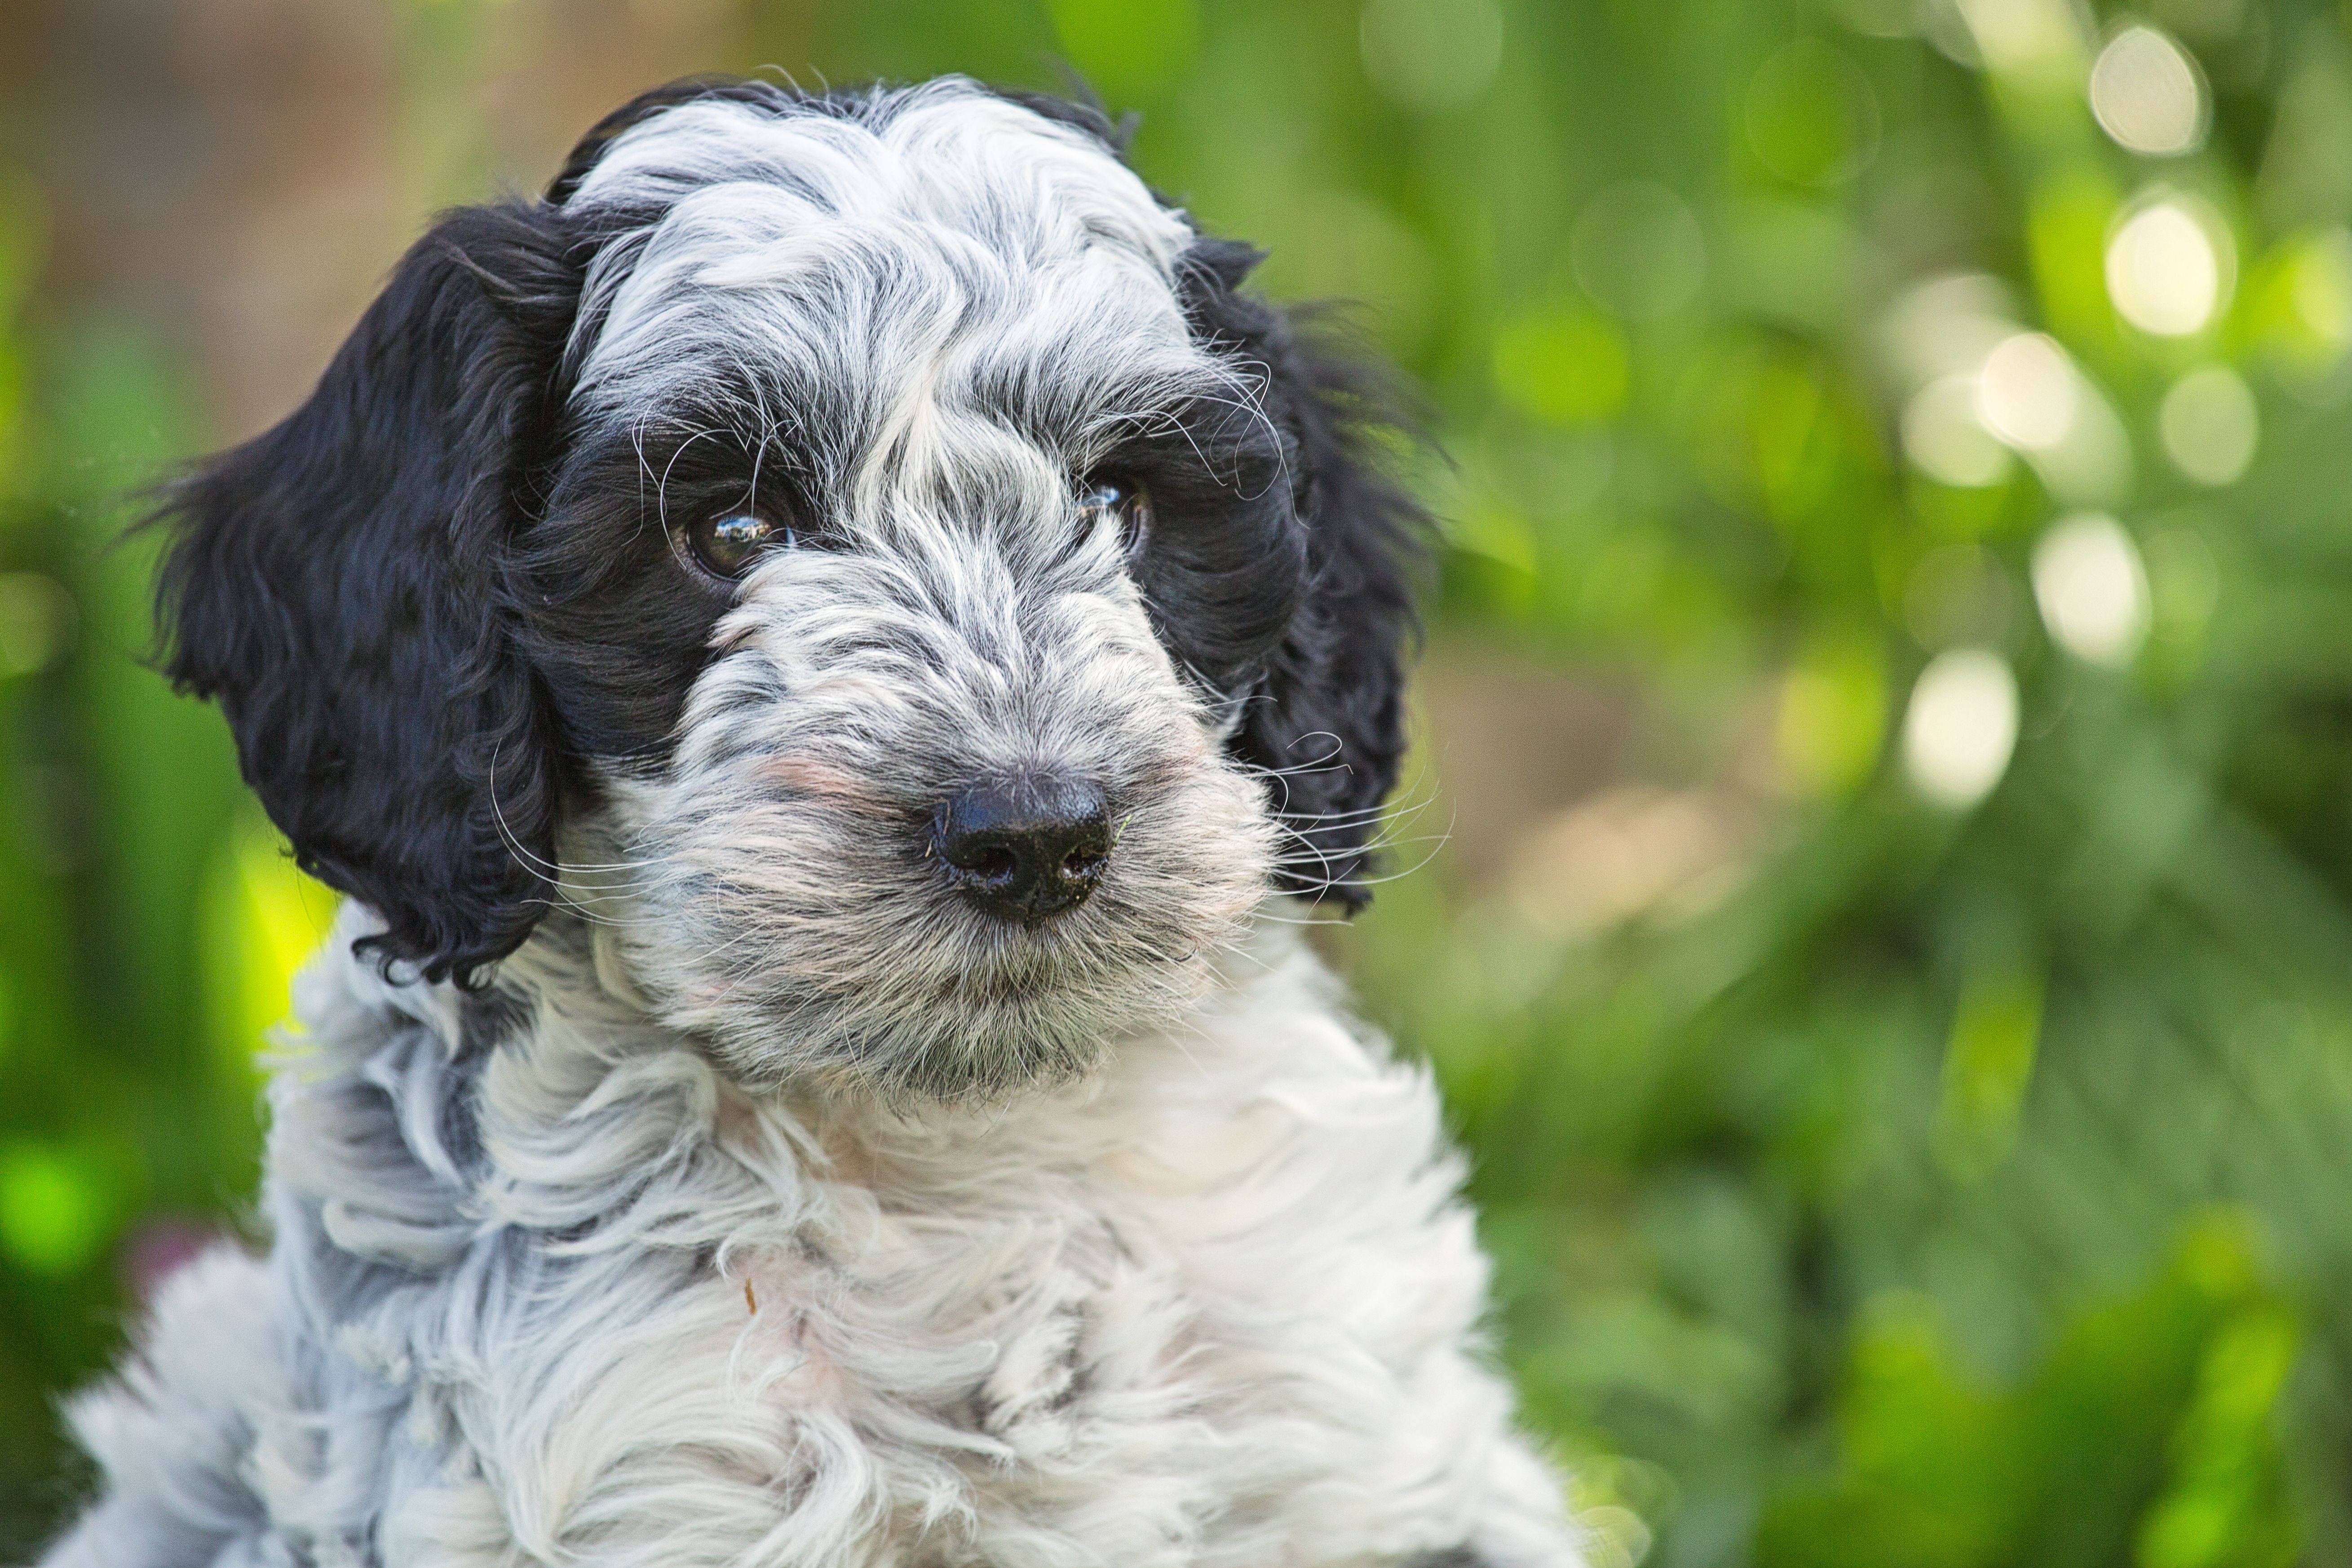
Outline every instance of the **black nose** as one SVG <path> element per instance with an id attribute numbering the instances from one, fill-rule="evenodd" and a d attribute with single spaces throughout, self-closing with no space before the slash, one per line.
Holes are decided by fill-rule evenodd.
<path id="1" fill-rule="evenodd" d="M 1033 924 L 1084 902 L 1099 879 L 1112 847 L 1108 805 L 1103 791 L 1090 783 L 1058 773 L 1038 772 L 985 781 L 961 791 L 945 805 L 937 821 L 936 846 L 956 888 L 977 906 L 1000 918 Z"/>

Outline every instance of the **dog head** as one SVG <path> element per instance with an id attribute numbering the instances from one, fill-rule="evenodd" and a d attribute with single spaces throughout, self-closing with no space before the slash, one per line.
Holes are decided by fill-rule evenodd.
<path id="1" fill-rule="evenodd" d="M 1358 904 L 1370 837 L 1396 768 L 1413 507 L 1377 473 L 1369 384 L 1239 288 L 1255 253 L 1201 236 L 1123 165 L 1098 115 L 956 81 L 814 97 L 761 83 L 689 83 L 646 96 L 593 131 L 543 199 L 454 212 L 411 250 L 305 405 L 278 428 L 197 469 L 173 492 L 159 605 L 175 682 L 223 704 L 250 782 L 306 868 L 382 917 L 372 948 L 428 978 L 478 982 L 560 904 L 596 922 L 647 1002 L 753 1083 L 814 1075 L 910 1093 L 978 1092 L 1081 1070 L 1117 1028 L 1180 1006 L 1270 888 Z"/>

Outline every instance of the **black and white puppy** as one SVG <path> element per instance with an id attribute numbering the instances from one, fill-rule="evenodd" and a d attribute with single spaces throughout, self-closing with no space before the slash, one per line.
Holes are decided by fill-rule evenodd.
<path id="1" fill-rule="evenodd" d="M 1486 1278 L 1430 1081 L 1354 1026 L 1294 929 L 1305 899 L 1360 901 L 1367 846 L 1396 769 L 1414 507 L 1380 475 L 1367 386 L 1238 288 L 1255 253 L 1203 237 L 1131 174 L 1093 112 L 949 81 L 814 96 L 757 82 L 685 83 L 633 102 L 591 132 L 544 198 L 456 212 L 415 247 L 299 412 L 173 491 L 161 600 L 175 680 L 222 703 L 251 783 L 310 871 L 350 895 L 334 938 L 304 973 L 272 1089 L 266 1260 L 224 1249 L 174 1279 L 134 1366 L 73 1410 L 108 1489 L 47 1561 L 84 1568 L 783 1568 L 1575 1563 L 1558 1481 L 1509 1430 L 1510 1400 L 1477 1339 Z"/>

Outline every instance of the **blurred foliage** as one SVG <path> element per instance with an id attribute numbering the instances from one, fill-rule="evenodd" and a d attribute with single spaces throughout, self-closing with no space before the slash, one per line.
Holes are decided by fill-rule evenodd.
<path id="1" fill-rule="evenodd" d="M 2295 0 L 2147 0 L 2145 13 L 2053 0 L 1841 0 L 1832 5 L 1609 0 L 862 0 L 814 6 L 751 0 L 728 65 L 803 60 L 830 81 L 956 71 L 1053 88 L 1060 58 L 1139 119 L 1136 163 L 1210 226 L 1266 246 L 1269 292 L 1360 300 L 1364 326 L 1429 389 L 1448 461 L 1422 474 L 1447 521 L 1435 629 L 1627 695 L 1636 790 L 1615 789 L 1531 825 L 1496 873 L 1432 850 L 1425 788 L 1396 823 L 1398 880 L 1341 945 L 1372 1013 L 1435 1066 L 1471 1151 L 1501 1299 L 1500 1346 L 1614 1563 L 2210 1567 L 2352 1561 L 2352 36 L 2344 9 Z M 0 1544 L 31 1541 L 65 1495 L 47 1403 L 113 1354 L 140 1280 L 250 1191 L 255 1146 L 250 1047 L 323 912 L 240 798 L 219 726 L 139 669 L 146 546 L 119 544 L 125 490 L 192 446 L 189 402 L 151 327 L 30 313 L 43 246 L 39 200 L 10 172 L 0 228 L 0 710 L 8 729 L 0 889 Z M 420 203 L 488 188 L 474 102 L 495 8 L 446 0 L 404 11 L 404 147 Z"/>

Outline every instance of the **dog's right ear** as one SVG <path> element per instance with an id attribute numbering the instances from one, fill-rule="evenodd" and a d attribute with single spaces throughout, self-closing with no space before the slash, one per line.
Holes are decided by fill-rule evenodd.
<path id="1" fill-rule="evenodd" d="M 520 943 L 551 899 L 558 766 L 550 721 L 508 633 L 500 590 L 503 562 L 560 409 L 559 373 L 584 268 L 557 206 L 519 203 L 452 213 L 411 249 L 300 409 L 262 437 L 208 461 L 170 488 L 155 521 L 170 534 L 156 599 L 165 672 L 180 690 L 218 700 L 235 734 L 244 773 L 308 872 L 371 906 L 386 927 L 362 944 L 433 979 L 467 981 Z"/>

